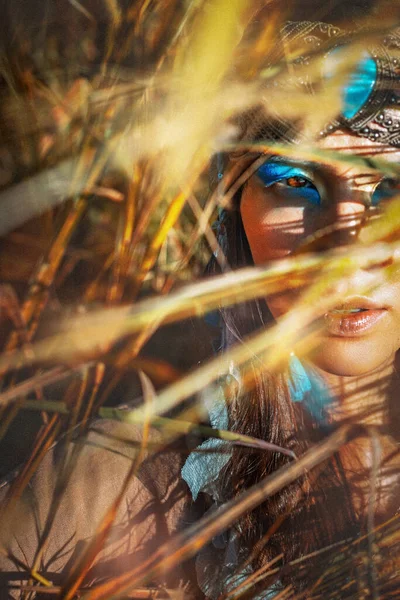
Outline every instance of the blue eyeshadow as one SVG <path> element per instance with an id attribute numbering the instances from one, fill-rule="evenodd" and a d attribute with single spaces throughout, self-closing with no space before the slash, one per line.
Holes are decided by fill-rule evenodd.
<path id="1" fill-rule="evenodd" d="M 381 184 L 377 186 L 372 195 L 371 202 L 372 206 L 376 206 L 382 201 L 389 200 L 400 194 L 397 186 L 393 187 L 394 188 L 389 188 Z"/>
<path id="2" fill-rule="evenodd" d="M 304 199 L 315 205 L 321 205 L 321 200 L 320 195 L 317 189 L 310 180 L 308 175 L 299 167 L 282 162 L 269 160 L 258 169 L 257 175 L 267 188 L 276 183 L 282 183 L 280 193 L 291 199 Z M 295 177 L 305 179 L 308 184 L 303 187 L 298 187 L 284 186 L 285 180 Z"/>

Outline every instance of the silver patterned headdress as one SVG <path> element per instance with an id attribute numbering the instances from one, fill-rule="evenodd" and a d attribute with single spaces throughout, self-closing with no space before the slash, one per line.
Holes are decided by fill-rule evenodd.
<path id="1" fill-rule="evenodd" d="M 332 25 L 324 23 L 308 22 L 289 22 L 282 28 L 280 37 L 276 46 L 268 57 L 269 64 L 281 64 L 281 71 L 278 78 L 270 78 L 263 87 L 263 95 L 268 106 L 268 95 L 281 86 L 293 91 L 295 89 L 311 95 L 317 94 L 324 81 L 328 83 L 331 76 L 330 69 L 343 67 L 343 83 L 341 87 L 342 108 L 339 114 L 324 125 L 320 132 L 321 136 L 327 135 L 340 127 L 373 141 L 400 148 L 400 27 L 383 36 L 367 31 L 349 32 Z M 243 139 L 254 140 L 270 140 L 297 141 L 299 133 L 299 123 L 276 114 L 266 114 L 262 111 L 255 110 L 248 114 L 242 122 Z M 355 43 L 359 48 L 362 42 L 363 48 L 355 64 L 348 70 L 348 56 Z M 315 58 L 325 67 L 319 77 L 315 76 Z M 295 57 L 289 61 L 283 59 L 288 55 Z"/>

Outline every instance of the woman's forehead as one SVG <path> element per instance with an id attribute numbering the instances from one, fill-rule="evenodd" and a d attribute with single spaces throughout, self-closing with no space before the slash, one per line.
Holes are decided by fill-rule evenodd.
<path id="1" fill-rule="evenodd" d="M 390 162 L 400 162 L 400 149 L 389 145 L 370 140 L 366 138 L 358 136 L 353 133 L 346 131 L 342 129 L 338 129 L 333 133 L 317 141 L 317 146 L 322 149 L 331 150 L 364 157 L 371 156 Z"/>

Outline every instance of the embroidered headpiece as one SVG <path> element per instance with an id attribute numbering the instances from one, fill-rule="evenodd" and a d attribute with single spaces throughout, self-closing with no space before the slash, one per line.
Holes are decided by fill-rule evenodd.
<path id="1" fill-rule="evenodd" d="M 270 78 L 263 89 L 264 106 L 268 106 L 268 94 L 280 88 L 291 90 L 297 89 L 311 95 L 318 94 L 322 85 L 328 82 L 337 73 L 342 71 L 341 100 L 341 112 L 321 129 L 320 135 L 325 136 L 339 128 L 343 128 L 370 140 L 397 147 L 400 147 L 400 28 L 394 30 L 380 39 L 366 31 L 350 33 L 332 25 L 312 22 L 289 22 L 282 28 L 279 42 L 267 58 L 269 65 L 283 64 L 284 57 L 290 56 L 295 57 L 285 63 L 278 78 Z M 298 141 L 301 136 L 301 125 L 274 113 L 266 115 L 264 111 L 255 110 L 248 114 L 242 122 L 244 126 L 243 138 L 253 140 L 268 139 L 292 142 Z M 349 70 L 349 53 L 358 48 L 363 40 L 363 49 Z M 322 67 L 318 77 L 314 71 L 317 57 Z"/>

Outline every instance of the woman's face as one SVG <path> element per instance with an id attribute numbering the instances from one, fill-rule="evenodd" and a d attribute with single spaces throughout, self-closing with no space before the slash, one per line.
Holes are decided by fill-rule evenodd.
<path id="1" fill-rule="evenodd" d="M 371 168 L 345 162 L 336 164 L 312 163 L 272 156 L 247 183 L 243 190 L 240 211 L 255 265 L 272 260 L 284 258 L 308 243 L 316 231 L 335 231 L 322 239 L 321 249 L 351 243 L 356 239 L 368 204 L 382 206 L 397 193 L 398 182 Z M 361 375 L 375 370 L 391 361 L 400 346 L 400 270 L 390 281 L 377 271 L 356 271 L 347 283 L 340 283 L 341 302 L 337 309 L 324 316 L 322 329 L 318 336 L 318 347 L 311 358 L 317 365 L 328 372 L 340 375 Z M 338 131 L 319 142 L 321 148 L 365 156 L 370 155 L 393 162 L 400 162 L 400 151 L 342 131 Z M 265 298 L 274 317 L 278 319 L 294 307 L 299 293 L 287 291 Z"/>

